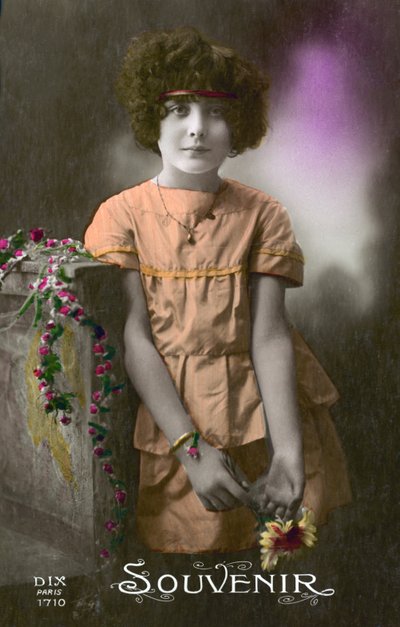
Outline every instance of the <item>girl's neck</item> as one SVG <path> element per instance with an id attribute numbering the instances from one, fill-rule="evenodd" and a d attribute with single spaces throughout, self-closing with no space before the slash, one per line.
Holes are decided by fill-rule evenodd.
<path id="1" fill-rule="evenodd" d="M 212 170 L 212 171 L 199 174 L 195 174 L 187 173 L 177 169 L 169 169 L 163 168 L 157 177 L 160 185 L 165 187 L 176 188 L 198 191 L 209 192 L 215 193 L 220 189 L 222 181 L 218 174 L 218 170 Z"/>

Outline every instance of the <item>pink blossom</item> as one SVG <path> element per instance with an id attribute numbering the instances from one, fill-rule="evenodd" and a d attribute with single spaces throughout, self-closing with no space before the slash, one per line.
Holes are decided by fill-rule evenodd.
<path id="1" fill-rule="evenodd" d="M 49 330 L 53 329 L 56 325 L 56 324 L 53 320 L 49 320 L 47 324 L 46 325 L 46 329 Z"/>
<path id="2" fill-rule="evenodd" d="M 59 314 L 66 316 L 70 313 L 71 309 L 72 308 L 68 305 L 64 305 L 60 307 L 58 311 Z"/>
<path id="3" fill-rule="evenodd" d="M 76 247 L 74 246 L 70 246 L 69 248 L 68 246 L 68 251 L 72 253 L 75 252 L 76 252 Z"/>
<path id="4" fill-rule="evenodd" d="M 96 435 L 97 431 L 94 427 L 89 427 L 88 432 L 89 435 Z"/>
<path id="5" fill-rule="evenodd" d="M 102 456 L 104 452 L 104 448 L 99 446 L 98 446 L 93 449 L 93 454 L 98 457 L 100 457 Z"/>
<path id="6" fill-rule="evenodd" d="M 103 354 L 105 351 L 104 346 L 99 343 L 95 343 L 93 347 L 93 353 L 98 354 Z"/>
<path id="7" fill-rule="evenodd" d="M 44 405 L 44 409 L 47 410 L 53 409 L 52 408 L 52 407 L 51 403 L 47 403 Z"/>
<path id="8" fill-rule="evenodd" d="M 57 294 L 58 297 L 62 299 L 66 299 L 72 302 L 76 301 L 76 296 L 73 294 L 65 290 L 60 290 Z"/>
<path id="9" fill-rule="evenodd" d="M 45 393 L 46 398 L 50 401 L 54 399 L 55 397 L 55 393 L 53 391 L 49 391 Z"/>
<path id="10" fill-rule="evenodd" d="M 187 454 L 192 457 L 196 459 L 199 457 L 199 449 L 196 447 L 192 446 L 187 450 Z"/>
<path id="11" fill-rule="evenodd" d="M 97 376 L 101 376 L 105 374 L 105 367 L 102 365 L 98 365 L 95 369 L 95 373 Z"/>
<path id="12" fill-rule="evenodd" d="M 39 354 L 44 355 L 48 355 L 50 351 L 49 350 L 48 346 L 40 346 L 38 350 Z"/>
<path id="13" fill-rule="evenodd" d="M 112 365 L 110 360 L 106 360 L 104 363 L 104 366 L 105 370 L 110 370 L 112 369 Z"/>
<path id="14" fill-rule="evenodd" d="M 30 237 L 31 240 L 35 243 L 37 243 L 41 241 L 44 235 L 44 230 L 40 228 L 33 228 L 35 229 L 31 229 L 29 233 Z"/>
<path id="15" fill-rule="evenodd" d="M 17 249 L 16 251 L 15 249 L 14 256 L 17 257 L 21 257 L 25 255 L 24 251 L 21 249 Z"/>
<path id="16" fill-rule="evenodd" d="M 71 418 L 66 415 L 63 415 L 60 419 L 60 423 L 64 425 L 67 425 L 71 423 Z"/>
<path id="17" fill-rule="evenodd" d="M 110 556 L 110 554 L 108 550 L 106 549 L 102 549 L 100 552 L 100 557 L 105 558 L 109 558 Z"/>
<path id="18" fill-rule="evenodd" d="M 96 414 L 98 413 L 98 409 L 96 405 L 92 403 L 91 405 L 90 403 L 90 413 L 92 414 Z"/>
<path id="19" fill-rule="evenodd" d="M 5 263 L 1 265 L 0 268 L 0 269 L 5 271 L 5 269 L 6 271 L 8 266 L 7 263 Z"/>
<path id="20" fill-rule="evenodd" d="M 8 239 L 0 239 L 0 250 L 5 250 L 9 247 L 9 243 Z"/>
<path id="21" fill-rule="evenodd" d="M 44 373 L 40 368 L 35 368 L 33 371 L 34 376 L 38 378 L 42 377 Z"/>
<path id="22" fill-rule="evenodd" d="M 48 271 L 47 269 L 48 274 L 53 274 L 53 269 L 50 267 L 48 267 Z"/>
<path id="23" fill-rule="evenodd" d="M 122 389 L 120 388 L 116 388 L 112 389 L 112 394 L 117 395 L 121 394 L 122 393 Z"/>
<path id="24" fill-rule="evenodd" d="M 79 308 L 73 312 L 73 316 L 76 322 L 80 323 L 81 318 L 84 314 L 85 313 L 83 308 L 79 307 L 81 308 Z"/>
<path id="25" fill-rule="evenodd" d="M 107 520 L 104 525 L 105 529 L 106 529 L 111 532 L 112 531 L 118 527 L 118 523 L 112 520 Z"/>
<path id="26" fill-rule="evenodd" d="M 66 239 L 62 239 L 61 242 L 64 246 L 65 245 L 69 243 L 73 241 L 72 240 L 71 238 L 64 238 Z"/>
<path id="27" fill-rule="evenodd" d="M 38 289 L 41 291 L 43 291 L 47 285 L 48 281 L 47 277 L 44 277 L 40 283 L 39 282 Z"/>
<path id="28" fill-rule="evenodd" d="M 95 401 L 99 401 L 101 398 L 102 394 L 99 390 L 92 392 L 92 399 Z"/>
<path id="29" fill-rule="evenodd" d="M 124 490 L 116 490 L 114 494 L 115 498 L 118 503 L 122 504 L 125 502 L 127 494 L 126 493 Z"/>
<path id="30" fill-rule="evenodd" d="M 41 341 L 45 343 L 46 341 L 47 343 L 50 338 L 51 338 L 51 334 L 47 332 L 45 333 L 41 336 Z"/>
<path id="31" fill-rule="evenodd" d="M 54 247 L 56 245 L 57 241 L 54 239 L 48 239 L 45 244 L 46 247 L 49 248 Z"/>
<path id="32" fill-rule="evenodd" d="M 56 281 L 55 284 L 56 287 L 59 287 L 63 285 L 63 282 L 59 281 Z"/>
<path id="33" fill-rule="evenodd" d="M 106 472 L 108 474 L 113 474 L 113 467 L 112 465 L 108 463 L 104 463 L 102 467 L 104 472 Z"/>
<path id="34" fill-rule="evenodd" d="M 47 382 L 44 381 L 40 383 L 38 387 L 39 391 L 41 391 L 48 387 L 48 386 Z"/>

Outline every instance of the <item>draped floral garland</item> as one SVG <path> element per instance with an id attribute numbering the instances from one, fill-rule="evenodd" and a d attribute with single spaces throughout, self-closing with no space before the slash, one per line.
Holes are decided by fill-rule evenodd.
<path id="1" fill-rule="evenodd" d="M 38 278 L 28 286 L 31 293 L 17 314 L 17 320 L 33 306 L 35 310 L 33 326 L 41 328 L 40 344 L 38 350 L 38 361 L 33 373 L 38 383 L 39 399 L 45 413 L 64 428 L 73 421 L 74 407 L 73 403 L 77 395 L 72 391 L 62 391 L 63 367 L 57 349 L 57 344 L 63 335 L 67 320 L 87 329 L 91 336 L 93 353 L 96 357 L 95 373 L 99 385 L 92 395 L 89 411 L 88 433 L 92 441 L 93 455 L 99 462 L 113 493 L 113 505 L 110 518 L 103 524 L 108 536 L 100 552 L 101 557 L 107 559 L 123 540 L 122 523 L 128 511 L 126 505 L 127 497 L 126 484 L 115 475 L 112 460 L 112 451 L 107 444 L 110 433 L 108 422 L 113 397 L 121 393 L 124 385 L 116 382 L 112 372 L 112 361 L 116 352 L 114 347 L 107 342 L 107 331 L 90 317 L 71 289 L 71 280 L 66 274 L 64 264 L 93 259 L 92 255 L 85 250 L 81 242 L 68 238 L 60 240 L 46 237 L 43 228 L 34 228 L 27 237 L 21 229 L 8 238 L 0 238 L 0 290 L 7 275 L 24 260 L 29 259 L 40 263 Z"/>

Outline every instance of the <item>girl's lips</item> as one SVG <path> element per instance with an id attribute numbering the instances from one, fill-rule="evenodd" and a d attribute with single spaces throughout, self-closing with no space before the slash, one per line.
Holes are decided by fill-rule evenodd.
<path id="1" fill-rule="evenodd" d="M 206 152 L 210 150 L 206 148 L 201 146 L 190 146 L 192 147 L 183 148 L 183 150 L 187 151 L 200 152 Z"/>

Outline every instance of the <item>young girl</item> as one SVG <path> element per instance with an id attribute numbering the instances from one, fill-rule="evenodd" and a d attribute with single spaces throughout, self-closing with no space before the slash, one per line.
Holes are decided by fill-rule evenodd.
<path id="1" fill-rule="evenodd" d="M 303 257 L 284 206 L 265 193 L 219 176 L 219 168 L 225 160 L 259 144 L 266 131 L 267 82 L 257 69 L 230 49 L 212 43 L 194 29 L 184 28 L 168 32 L 146 33 L 132 41 L 117 86 L 119 97 L 128 110 L 137 142 L 162 156 L 162 169 L 156 177 L 108 199 L 99 208 L 85 235 L 85 246 L 98 259 L 125 268 L 124 281 L 129 299 L 129 313 L 125 328 L 126 370 L 142 401 L 138 413 L 133 444 L 141 451 L 139 494 L 136 515 L 138 532 L 144 543 L 153 550 L 173 552 L 231 551 L 255 546 L 255 519 L 252 509 L 269 516 L 293 517 L 301 503 L 313 509 L 319 522 L 325 521 L 327 511 L 349 500 L 349 488 L 342 452 L 327 409 L 337 398 L 337 392 L 301 338 L 286 323 L 284 304 L 285 288 L 302 285 Z"/>

